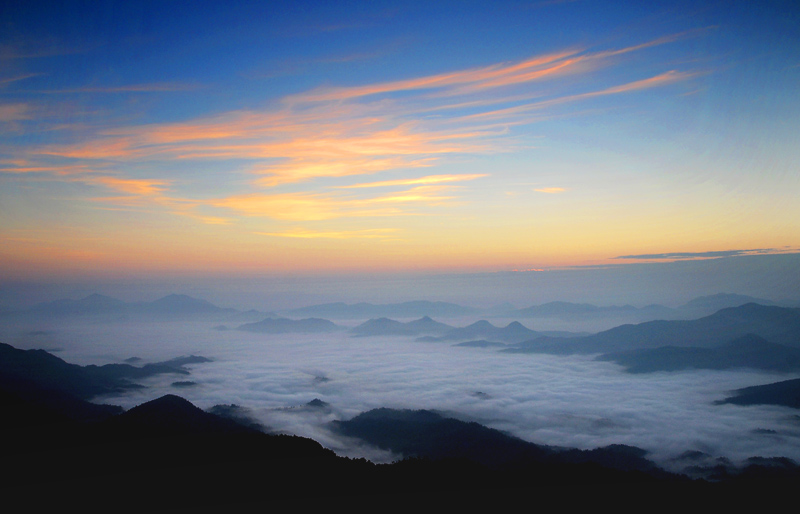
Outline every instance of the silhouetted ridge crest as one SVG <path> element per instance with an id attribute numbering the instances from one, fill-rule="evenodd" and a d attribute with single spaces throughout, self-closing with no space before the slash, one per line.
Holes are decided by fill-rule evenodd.
<path id="1" fill-rule="evenodd" d="M 696 347 L 707 348 L 721 345 L 748 334 L 753 334 L 772 342 L 800 349 L 800 308 L 789 308 L 748 303 L 744 305 L 722 309 L 711 315 L 694 320 L 651 321 L 633 325 L 622 325 L 593 335 L 568 339 L 542 337 L 523 342 L 515 348 L 503 351 L 568 354 L 573 353 L 601 353 L 667 346 Z"/>
<path id="2" fill-rule="evenodd" d="M 105 422 L 111 428 L 130 432 L 139 435 L 156 435 L 161 436 L 172 435 L 242 433 L 254 431 L 232 420 L 208 413 L 197 407 L 187 400 L 177 395 L 168 394 L 137 406 Z"/>

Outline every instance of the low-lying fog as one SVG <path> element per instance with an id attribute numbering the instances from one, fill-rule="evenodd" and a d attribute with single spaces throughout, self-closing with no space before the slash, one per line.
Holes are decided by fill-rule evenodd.
<path id="1" fill-rule="evenodd" d="M 771 406 L 713 405 L 731 390 L 795 377 L 754 371 L 694 371 L 631 375 L 612 363 L 594 361 L 591 356 L 559 356 L 501 353 L 492 348 L 457 347 L 447 343 L 421 343 L 405 337 L 350 337 L 346 332 L 329 335 L 269 335 L 213 328 L 219 323 L 188 323 L 168 322 L 68 325 L 6 328 L 1 340 L 20 348 L 43 348 L 74 364 L 105 364 L 139 356 L 141 364 L 191 354 L 212 358 L 214 362 L 191 365 L 191 376 L 161 375 L 142 382 L 149 387 L 101 400 L 129 408 L 167 393 L 179 394 L 203 409 L 219 404 L 236 404 L 250 409 L 253 416 L 270 429 L 311 437 L 342 455 L 368 458 L 378 462 L 394 460 L 395 456 L 346 441 L 325 430 L 327 421 L 347 418 L 376 407 L 436 409 L 501 430 L 539 444 L 568 446 L 586 449 L 616 443 L 639 446 L 651 452 L 650 457 L 669 468 L 671 459 L 690 449 L 737 461 L 752 456 L 784 456 L 800 461 L 800 417 L 793 409 Z M 316 397 L 331 405 L 329 410 L 303 407 Z M 175 381 L 194 381 L 194 386 L 177 388 Z"/>

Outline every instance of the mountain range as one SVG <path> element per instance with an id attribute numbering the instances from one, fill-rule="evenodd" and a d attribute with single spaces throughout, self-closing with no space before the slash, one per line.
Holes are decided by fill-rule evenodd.
<path id="1" fill-rule="evenodd" d="M 382 304 L 361 303 L 353 304 L 348 304 L 340 302 L 315 305 L 286 311 L 284 315 L 296 317 L 305 317 L 310 316 L 337 319 L 369 319 L 389 317 L 394 318 L 418 318 L 427 316 L 436 317 L 462 317 L 477 314 L 481 310 L 451 303 L 426 301 L 411 301 L 402 303 Z"/>
<path id="2" fill-rule="evenodd" d="M 402 322 L 386 318 L 373 318 L 351 329 L 352 334 L 358 336 L 413 336 L 437 334 L 441 334 L 452 330 L 454 327 L 434 320 L 427 316 L 425 316 L 419 319 L 407 322 Z"/>
<path id="3" fill-rule="evenodd" d="M 725 308 L 736 307 L 749 303 L 757 303 L 763 305 L 777 305 L 773 301 L 750 296 L 728 293 L 719 293 L 714 295 L 704 296 L 693 299 L 679 307 L 673 308 L 657 304 L 653 304 L 642 307 L 635 307 L 630 305 L 614 306 L 601 306 L 585 303 L 575 303 L 559 301 L 550 302 L 521 309 L 505 309 L 504 311 L 494 310 L 495 316 L 500 317 L 521 318 L 554 318 L 566 320 L 579 320 L 605 318 L 613 319 L 621 323 L 636 323 L 658 319 L 667 320 L 690 319 L 706 316 Z"/>
<path id="4" fill-rule="evenodd" d="M 46 318 L 75 318 L 90 317 L 114 321 L 137 320 L 150 320 L 159 321 L 179 319 L 210 319 L 242 322 L 259 320 L 268 317 L 275 317 L 275 313 L 266 313 L 253 310 L 247 311 L 219 307 L 207 301 L 182 294 L 171 294 L 150 302 L 127 302 L 108 296 L 97 294 L 92 294 L 79 300 L 63 299 L 37 304 L 27 309 L 7 310 L 2 315 L 31 320 Z"/>
<path id="5" fill-rule="evenodd" d="M 750 334 L 758 336 L 772 342 L 800 349 L 800 308 L 787 308 L 749 303 L 741 306 L 722 309 L 711 315 L 693 320 L 661 320 L 623 325 L 595 334 L 567 339 L 544 336 L 526 341 L 504 351 L 520 353 L 547 353 L 560 354 L 593 353 L 601 354 L 615 352 L 672 346 L 709 348 L 719 346 Z"/>
<path id="6" fill-rule="evenodd" d="M 666 346 L 650 349 L 642 349 L 608 353 L 598 357 L 599 360 L 613 361 L 623 366 L 631 373 L 643 373 L 659 371 L 674 371 L 688 369 L 724 369 L 747 368 L 781 372 L 789 372 L 800 371 L 800 349 L 770 342 L 754 334 L 748 334 L 722 345 L 709 348 L 697 347 Z"/>
<path id="7" fill-rule="evenodd" d="M 237 330 L 270 334 L 307 333 L 327 333 L 344 329 L 328 320 L 317 318 L 308 318 L 299 320 L 277 317 L 279 318 L 267 318 L 257 322 L 240 325 Z"/>
<path id="8" fill-rule="evenodd" d="M 437 337 L 430 337 L 420 338 L 421 341 L 452 341 L 487 340 L 495 342 L 517 343 L 545 335 L 528 328 L 516 321 L 510 323 L 504 327 L 498 327 L 485 320 L 480 320 L 465 327 L 454 328 Z"/>
<path id="9" fill-rule="evenodd" d="M 385 304 L 360 303 L 348 304 L 341 302 L 315 305 L 283 311 L 278 314 L 251 309 L 246 311 L 219 307 L 210 302 L 183 294 L 171 294 L 150 302 L 127 302 L 111 297 L 95 293 L 79 300 L 63 299 L 38 304 L 26 309 L 3 308 L 0 312 L 1 317 L 43 318 L 91 317 L 118 320 L 210 319 L 235 323 L 257 322 L 266 318 L 287 317 L 291 318 L 368 319 L 390 318 L 415 319 L 424 317 L 455 318 L 470 316 L 482 316 L 492 318 L 526 319 L 531 318 L 581 321 L 590 320 L 612 320 L 619 323 L 638 323 L 657 319 L 666 320 L 691 319 L 709 315 L 721 309 L 751 303 L 773 306 L 775 302 L 743 295 L 724 293 L 696 298 L 677 308 L 671 308 L 656 304 L 643 307 L 624 306 L 599 306 L 591 304 L 556 301 L 518 309 L 507 303 L 487 309 L 479 309 L 446 302 L 420 301 Z"/>
<path id="10" fill-rule="evenodd" d="M 72 365 L 40 350 L 22 351 L 4 344 L 2 361 L 15 363 L 0 368 L 0 411 L 4 412 L 0 437 L 6 443 L 0 475 L 0 489 L 5 507 L 23 506 L 30 511 L 76 508 L 82 512 L 211 511 L 306 505 L 327 506 L 331 501 L 390 502 L 410 507 L 439 498 L 451 507 L 497 506 L 509 499 L 509 507 L 526 498 L 580 491 L 582 500 L 569 503 L 591 508 L 606 492 L 635 490 L 679 505 L 700 499 L 727 506 L 733 493 L 762 498 L 766 487 L 769 498 L 791 497 L 800 478 L 800 467 L 790 462 L 761 459 L 722 482 L 711 483 L 665 472 L 647 459 L 644 450 L 619 444 L 591 450 L 546 447 L 529 443 L 476 423 L 457 420 L 431 411 L 376 409 L 334 424 L 338 431 L 399 453 L 404 460 L 378 465 L 364 459 L 341 458 L 311 439 L 288 435 L 269 435 L 231 419 L 202 410 L 177 395 L 165 395 L 124 411 L 117 407 L 89 403 L 80 396 L 91 396 L 108 385 L 86 389 L 80 384 L 95 380 L 93 368 Z"/>

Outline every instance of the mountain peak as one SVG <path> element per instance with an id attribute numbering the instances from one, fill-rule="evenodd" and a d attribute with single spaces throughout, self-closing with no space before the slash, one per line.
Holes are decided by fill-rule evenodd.
<path id="1" fill-rule="evenodd" d="M 137 436 L 149 434 L 162 435 L 172 435 L 179 434 L 241 432 L 250 430 L 241 425 L 229 420 L 204 411 L 182 397 L 170 393 L 137 406 L 114 418 L 107 421 Z"/>

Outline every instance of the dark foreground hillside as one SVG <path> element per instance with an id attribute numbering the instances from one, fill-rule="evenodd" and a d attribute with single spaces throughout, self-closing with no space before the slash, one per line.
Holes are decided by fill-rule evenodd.
<path id="1" fill-rule="evenodd" d="M 124 412 L 111 408 L 100 408 L 52 383 L 0 379 L 0 406 L 2 417 L 3 465 L 0 472 L 0 500 L 6 512 L 38 512 L 76 510 L 82 512 L 216 512 L 228 508 L 264 511 L 288 507 L 331 506 L 375 510 L 389 506 L 452 507 L 509 507 L 522 500 L 531 507 L 550 505 L 585 507 L 613 504 L 618 511 L 642 508 L 637 498 L 658 498 L 658 504 L 691 501 L 699 506 L 737 504 L 747 497 L 760 497 L 762 502 L 793 494 L 800 482 L 792 472 L 775 473 L 774 468 L 750 468 L 748 478 L 731 478 L 721 483 L 695 481 L 651 468 L 641 456 L 624 449 L 636 466 L 609 465 L 588 456 L 563 460 L 541 459 L 548 452 L 476 424 L 464 424 L 425 413 L 400 413 L 402 424 L 395 420 L 391 443 L 417 448 L 417 457 L 380 466 L 361 459 L 340 458 L 311 439 L 284 435 L 269 435 L 202 410 L 176 395 L 167 395 Z M 397 411 L 380 411 L 354 420 L 372 431 Z M 451 436 L 447 451 L 439 454 L 429 441 L 446 441 L 449 428 Z M 490 458 L 493 451 L 516 453 L 516 458 Z M 57 361 L 38 353 L 51 364 L 60 366 Z M 409 438 L 427 441 L 415 445 Z"/>

